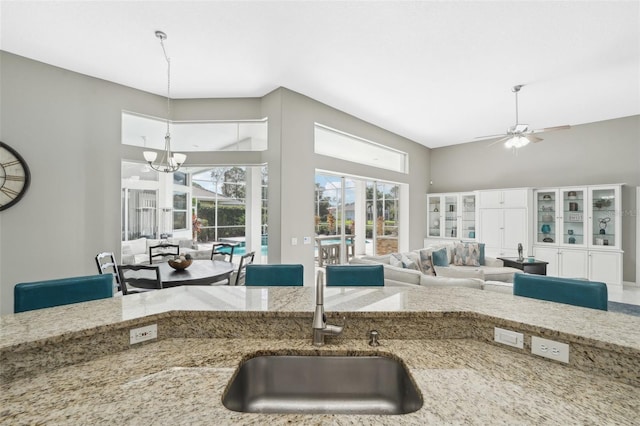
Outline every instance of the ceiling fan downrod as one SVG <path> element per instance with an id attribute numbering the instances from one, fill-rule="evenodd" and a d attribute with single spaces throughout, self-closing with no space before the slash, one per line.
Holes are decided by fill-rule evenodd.
<path id="1" fill-rule="evenodd" d="M 518 107 L 518 94 L 523 85 L 517 85 L 512 88 L 512 92 L 516 93 L 515 94 L 515 105 L 516 119 L 516 123 L 514 127 L 514 129 L 518 126 L 519 122 Z"/>

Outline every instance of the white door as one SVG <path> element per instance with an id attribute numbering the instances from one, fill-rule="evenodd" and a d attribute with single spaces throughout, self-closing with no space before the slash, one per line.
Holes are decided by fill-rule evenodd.
<path id="1" fill-rule="evenodd" d="M 559 256 L 557 248 L 539 247 L 533 247 L 535 259 L 548 262 L 546 271 L 548 276 L 559 276 Z"/>
<path id="2" fill-rule="evenodd" d="M 528 230 L 527 225 L 527 210 L 523 208 L 518 208 L 514 209 L 505 209 L 503 227 L 504 229 L 503 244 L 502 248 L 505 256 L 517 256 L 517 252 L 518 244 L 522 244 L 524 248 L 527 247 L 527 234 Z"/>
<path id="3" fill-rule="evenodd" d="M 559 276 L 569 278 L 588 279 L 588 268 L 587 270 L 588 260 L 587 251 L 581 250 L 567 250 L 563 249 L 559 251 Z"/>
<path id="4" fill-rule="evenodd" d="M 589 251 L 589 279 L 595 281 L 600 281 L 608 284 L 621 285 L 622 281 L 621 273 L 622 267 L 622 254 L 620 253 Z"/>
<path id="5" fill-rule="evenodd" d="M 503 236 L 503 209 L 480 209 L 480 229 L 479 242 L 485 243 L 485 251 L 487 255 L 493 257 L 501 255 Z"/>

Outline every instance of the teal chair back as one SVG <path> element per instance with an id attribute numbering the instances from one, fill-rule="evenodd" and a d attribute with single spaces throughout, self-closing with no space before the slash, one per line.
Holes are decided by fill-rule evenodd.
<path id="1" fill-rule="evenodd" d="M 326 270 L 326 286 L 384 286 L 384 273 L 382 265 L 327 265 Z"/>
<path id="2" fill-rule="evenodd" d="M 16 284 L 14 288 L 14 312 L 17 313 L 32 310 L 113 297 L 113 275 L 109 274 L 75 277 L 52 280 Z"/>
<path id="3" fill-rule="evenodd" d="M 304 279 L 303 265 L 299 264 L 269 264 L 265 265 L 259 264 L 251 264 L 246 266 L 245 283 L 246 286 L 303 286 L 303 277 Z"/>
<path id="4" fill-rule="evenodd" d="M 608 295 L 606 283 L 585 280 L 554 277 L 530 274 L 515 274 L 513 291 L 513 295 L 528 297 L 543 300 L 602 310 L 608 310 Z"/>

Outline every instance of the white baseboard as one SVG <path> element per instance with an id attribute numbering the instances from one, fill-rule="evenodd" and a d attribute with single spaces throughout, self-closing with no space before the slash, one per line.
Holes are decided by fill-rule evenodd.
<path id="1" fill-rule="evenodd" d="M 632 282 L 624 281 L 623 284 L 624 287 L 635 287 L 640 288 L 640 282 Z"/>

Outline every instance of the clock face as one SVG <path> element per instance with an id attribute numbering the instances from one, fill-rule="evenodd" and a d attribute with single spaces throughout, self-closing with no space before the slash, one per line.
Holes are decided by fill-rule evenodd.
<path id="1" fill-rule="evenodd" d="M 17 152 L 7 145 L 0 141 L 0 211 L 1 211 L 17 203 L 25 193 L 29 186 L 30 182 L 30 171 L 25 161 Z"/>

